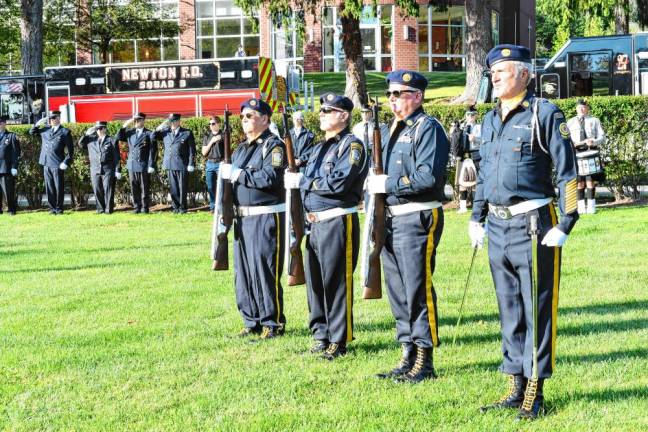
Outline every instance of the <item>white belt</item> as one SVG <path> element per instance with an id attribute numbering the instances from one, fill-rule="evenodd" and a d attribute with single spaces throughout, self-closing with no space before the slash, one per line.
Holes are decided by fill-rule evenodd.
<path id="1" fill-rule="evenodd" d="M 549 198 L 535 199 L 528 200 L 508 207 L 489 204 L 489 211 L 502 219 L 507 219 L 520 214 L 528 213 L 528 212 L 544 206 L 552 202 L 554 198 L 548 197 Z"/>
<path id="2" fill-rule="evenodd" d="M 332 209 L 327 210 L 318 212 L 312 212 L 306 213 L 306 218 L 309 222 L 314 223 L 321 222 L 336 217 L 354 213 L 357 213 L 358 211 L 357 207 L 345 208 L 341 208 L 337 207 Z"/>
<path id="3" fill-rule="evenodd" d="M 437 201 L 432 201 L 430 202 L 412 202 L 404 204 L 397 205 L 393 205 L 388 207 L 388 216 L 392 217 L 411 213 L 420 211 L 429 210 L 441 207 L 443 205 Z"/>
<path id="4" fill-rule="evenodd" d="M 265 206 L 237 206 L 236 212 L 239 217 L 251 216 L 267 214 L 285 212 L 285 204 L 284 203 L 280 204 Z"/>

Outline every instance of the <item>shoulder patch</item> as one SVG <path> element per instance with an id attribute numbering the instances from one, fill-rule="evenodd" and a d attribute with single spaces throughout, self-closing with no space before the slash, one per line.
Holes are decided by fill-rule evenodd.
<path id="1" fill-rule="evenodd" d="M 363 151 L 363 145 L 357 142 L 353 142 L 350 147 L 350 149 L 349 162 L 353 165 L 357 165 L 361 162 Z"/>
<path id="2" fill-rule="evenodd" d="M 275 167 L 279 167 L 283 166 L 283 150 L 281 147 L 277 146 L 273 148 L 272 153 L 272 166 Z"/>
<path id="3" fill-rule="evenodd" d="M 566 124 L 564 121 L 564 117 L 563 120 L 560 124 L 559 129 L 559 131 L 560 133 L 563 138 L 569 138 L 570 136 L 570 134 Z"/>

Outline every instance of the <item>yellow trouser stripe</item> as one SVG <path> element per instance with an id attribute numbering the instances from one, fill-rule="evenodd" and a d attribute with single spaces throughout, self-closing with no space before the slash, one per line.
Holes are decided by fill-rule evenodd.
<path id="1" fill-rule="evenodd" d="M 275 265 L 275 295 L 277 314 L 276 321 L 278 325 L 280 324 L 281 310 L 281 306 L 279 300 L 280 274 L 279 270 L 280 258 L 280 243 L 281 239 L 280 226 L 280 222 L 279 217 L 277 213 L 275 213 L 276 231 L 276 242 Z"/>
<path id="2" fill-rule="evenodd" d="M 347 334 L 346 343 L 353 341 L 352 307 L 353 301 L 353 256 L 352 233 L 353 228 L 352 225 L 352 215 L 348 214 L 346 217 L 346 255 L 345 253 L 346 265 L 345 281 L 346 289 L 346 310 Z"/>
<path id="3" fill-rule="evenodd" d="M 555 357 L 557 333 L 557 316 L 558 310 L 559 288 L 560 266 L 560 259 L 561 247 L 554 247 L 553 280 L 552 305 L 552 320 L 551 325 L 552 325 L 551 348 L 551 357 L 552 371 L 555 367 Z M 557 218 L 554 205 L 549 205 L 552 226 L 557 225 Z"/>
<path id="4" fill-rule="evenodd" d="M 432 292 L 433 288 L 432 275 L 432 268 L 431 261 L 435 246 L 434 236 L 438 221 L 438 208 L 434 208 L 432 214 L 433 220 L 433 224 L 430 230 L 427 241 L 425 266 L 426 270 L 426 290 L 425 288 L 428 312 L 428 316 L 433 345 L 435 347 L 439 346 L 439 342 L 438 338 L 434 300 Z"/>

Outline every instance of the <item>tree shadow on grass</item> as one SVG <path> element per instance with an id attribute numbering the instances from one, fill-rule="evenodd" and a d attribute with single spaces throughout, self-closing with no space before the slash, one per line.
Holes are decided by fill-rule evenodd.
<path id="1" fill-rule="evenodd" d="M 645 400 L 648 396 L 648 392 L 645 387 L 641 386 L 626 388 L 609 388 L 602 390 L 572 392 L 565 394 L 560 394 L 555 397 L 551 397 L 551 408 L 557 410 L 561 410 L 573 403 L 583 401 L 612 403 L 630 399 L 634 399 Z"/>
<path id="2" fill-rule="evenodd" d="M 36 268 L 14 269 L 0 269 L 0 273 L 14 274 L 27 273 L 59 272 L 70 271 L 75 271 L 93 269 L 100 268 L 113 269 L 117 267 L 121 267 L 126 266 L 126 264 L 118 263 L 107 262 L 105 263 L 93 264 L 79 265 L 75 266 L 73 265 L 68 266 L 46 267 Z"/>

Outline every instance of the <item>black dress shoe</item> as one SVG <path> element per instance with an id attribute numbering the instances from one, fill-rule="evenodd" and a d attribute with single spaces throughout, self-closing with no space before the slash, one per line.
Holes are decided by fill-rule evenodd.
<path id="1" fill-rule="evenodd" d="M 524 399 L 524 393 L 527 382 L 526 378 L 521 375 L 509 375 L 509 391 L 499 400 L 491 404 L 480 407 L 480 411 L 484 413 L 490 410 L 511 408 L 518 409 L 520 408 Z"/>
<path id="2" fill-rule="evenodd" d="M 406 382 L 416 384 L 428 379 L 433 379 L 437 378 L 433 365 L 433 359 L 432 348 L 427 348 L 416 346 L 416 357 L 414 365 L 408 372 L 403 375 L 396 377 L 394 381 L 401 382 Z"/>
<path id="3" fill-rule="evenodd" d="M 519 420 L 534 420 L 541 416 L 545 415 L 546 411 L 543 393 L 543 385 L 544 379 L 528 379 L 523 401 L 516 419 Z"/>
<path id="4" fill-rule="evenodd" d="M 145 208 L 141 211 L 146 214 L 150 213 L 149 212 L 149 209 L 147 208 Z"/>
<path id="5" fill-rule="evenodd" d="M 403 343 L 401 346 L 402 355 L 399 363 L 396 367 L 391 370 L 387 372 L 376 374 L 377 377 L 383 379 L 391 379 L 406 374 L 414 365 L 416 357 L 416 352 L 415 345 L 411 343 Z"/>
<path id="6" fill-rule="evenodd" d="M 316 354 L 325 352 L 328 348 L 329 344 L 329 342 L 325 340 L 318 340 L 310 349 L 310 353 Z"/>
<path id="7" fill-rule="evenodd" d="M 136 208 L 132 210 L 132 213 L 137 214 L 141 213 L 141 209 L 140 208 Z"/>
<path id="8" fill-rule="evenodd" d="M 323 359 L 331 361 L 339 357 L 343 356 L 347 354 L 347 349 L 344 344 L 336 343 L 330 343 L 328 347 L 321 356 Z"/>

